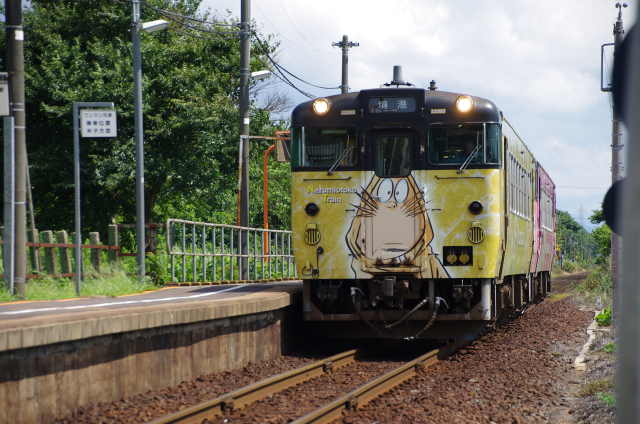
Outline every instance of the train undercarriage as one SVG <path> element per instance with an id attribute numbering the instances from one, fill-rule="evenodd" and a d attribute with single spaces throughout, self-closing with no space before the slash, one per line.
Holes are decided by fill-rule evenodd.
<path id="1" fill-rule="evenodd" d="M 304 316 L 307 323 L 329 337 L 338 338 L 418 338 L 447 339 L 467 333 L 469 329 L 491 325 L 505 313 L 522 310 L 529 304 L 542 300 L 550 290 L 551 281 L 548 271 L 535 274 L 509 276 L 502 279 L 426 279 L 404 278 L 399 275 L 386 276 L 374 279 L 350 280 L 305 280 L 304 285 Z"/>

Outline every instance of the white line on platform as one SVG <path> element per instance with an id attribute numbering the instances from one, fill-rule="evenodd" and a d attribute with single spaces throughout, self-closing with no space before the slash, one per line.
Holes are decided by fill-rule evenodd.
<path id="1" fill-rule="evenodd" d="M 28 309 L 4 312 L 0 312 L 0 315 L 15 315 L 39 312 L 74 310 L 95 308 L 118 305 L 143 304 L 148 303 L 163 302 L 176 300 L 191 299 L 199 298 L 213 295 L 238 289 L 247 286 L 245 285 L 239 285 L 212 292 L 183 296 L 177 296 L 161 298 L 142 299 L 138 300 L 117 301 L 95 304 L 80 305 L 60 307 L 51 307 L 32 309 Z"/>

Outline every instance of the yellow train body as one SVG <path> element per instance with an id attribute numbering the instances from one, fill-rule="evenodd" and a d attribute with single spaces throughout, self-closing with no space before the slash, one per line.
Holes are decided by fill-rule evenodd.
<path id="1" fill-rule="evenodd" d="M 494 104 L 485 99 L 443 92 L 412 89 L 375 89 L 324 99 L 320 109 L 312 101 L 298 106 L 292 115 L 292 223 L 294 252 L 298 275 L 304 280 L 304 319 L 311 322 L 341 322 L 340 334 L 381 337 L 446 337 L 456 331 L 450 324 L 468 322 L 456 330 L 468 328 L 469 323 L 495 320 L 503 310 L 518 308 L 544 296 L 550 287 L 549 278 L 555 234 L 555 195 L 552 181 Z M 457 107 L 461 99 L 473 106 L 465 111 Z"/>
<path id="2" fill-rule="evenodd" d="M 380 217 L 358 216 L 360 198 L 357 194 L 375 178 L 373 172 L 362 171 L 336 172 L 329 178 L 326 172 L 294 172 L 292 184 L 292 226 L 298 275 L 304 278 L 334 279 L 372 278 L 376 275 L 375 256 L 372 264 L 366 263 L 367 258 L 356 258 L 350 248 L 350 229 L 360 221 L 360 226 L 375 231 L 371 238 L 381 238 L 380 242 L 399 243 L 426 237 L 424 248 L 410 266 L 395 265 L 392 269 L 400 273 L 406 272 L 426 278 L 434 278 L 433 262 L 437 261 L 443 270 L 437 278 L 494 278 L 499 277 L 503 245 L 504 203 L 503 189 L 505 175 L 500 169 L 468 170 L 461 175 L 454 170 L 415 170 L 411 176 L 425 199 L 424 222 L 414 218 L 413 227 L 403 232 L 397 223 L 404 214 L 403 204 L 397 205 L 398 213 L 383 210 Z M 473 246 L 473 265 L 447 267 L 442 254 L 444 246 Z M 509 262 L 510 270 L 525 273 L 530 263 L 523 259 Z M 481 215 L 473 215 L 467 209 L 472 201 L 480 201 L 486 208 Z M 473 243 L 468 239 L 471 228 L 481 228 L 484 235 L 479 242 Z M 316 216 L 308 216 L 303 208 L 310 203 L 318 204 L 320 210 Z M 526 240 L 526 228 L 520 226 L 513 234 L 522 233 L 521 239 Z M 309 240 L 311 232 L 317 232 L 319 238 Z M 323 253 L 317 254 L 317 247 L 322 247 Z"/>

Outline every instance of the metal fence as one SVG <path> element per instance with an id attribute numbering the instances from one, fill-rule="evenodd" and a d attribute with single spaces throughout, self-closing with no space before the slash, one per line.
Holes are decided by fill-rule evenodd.
<path id="1" fill-rule="evenodd" d="M 176 219 L 169 219 L 166 224 L 167 246 L 170 257 L 171 278 L 173 283 L 222 283 L 246 281 L 270 281 L 297 278 L 292 249 L 291 231 L 252 228 L 229 225 L 198 222 Z"/>

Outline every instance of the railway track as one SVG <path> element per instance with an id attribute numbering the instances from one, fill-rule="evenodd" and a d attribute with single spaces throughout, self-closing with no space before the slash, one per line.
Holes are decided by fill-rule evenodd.
<path id="1" fill-rule="evenodd" d="M 344 352 L 290 371 L 276 375 L 213 399 L 154 420 L 150 424 L 201 424 L 222 416 L 231 411 L 241 409 L 250 404 L 292 387 L 329 373 L 353 363 L 358 353 L 357 349 Z M 437 362 L 440 351 L 436 349 L 429 352 L 373 379 L 344 395 L 294 421 L 295 424 L 310 423 L 328 423 L 342 416 L 343 411 L 356 409 L 414 376 L 418 369 L 428 367 Z"/>
<path id="2" fill-rule="evenodd" d="M 276 375 L 228 393 L 216 398 L 165 416 L 150 422 L 150 424 L 200 424 L 205 420 L 209 420 L 222 415 L 227 411 L 243 408 L 247 405 L 294 386 L 347 365 L 354 362 L 358 351 L 354 349 L 324 359 L 293 370 Z"/>

